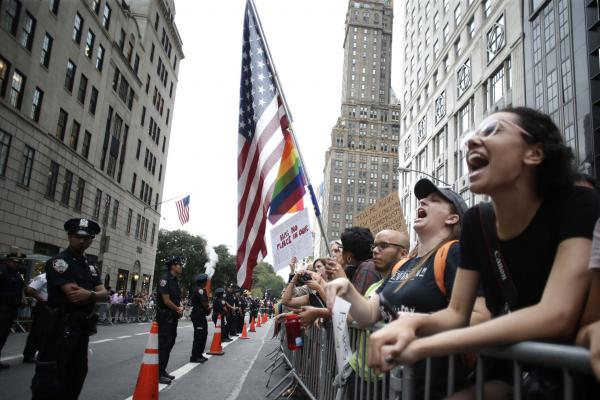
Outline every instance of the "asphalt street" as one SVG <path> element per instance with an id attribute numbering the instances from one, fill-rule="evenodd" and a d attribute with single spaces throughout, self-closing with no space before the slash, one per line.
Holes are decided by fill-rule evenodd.
<path id="1" fill-rule="evenodd" d="M 264 386 L 269 377 L 263 372 L 270 362 L 264 356 L 271 352 L 279 343 L 275 340 L 270 340 L 273 330 L 271 321 L 249 334 L 251 339 L 243 340 L 238 338 L 233 342 L 224 344 L 225 355 L 211 357 L 205 364 L 190 364 L 189 360 L 193 338 L 192 322 L 184 320 L 179 323 L 177 340 L 170 358 L 168 369 L 177 379 L 170 385 L 160 385 L 160 399 L 211 399 L 226 400 L 263 399 L 268 389 Z M 144 350 L 147 343 L 150 323 L 135 323 L 110 326 L 99 326 L 97 335 L 90 338 L 88 375 L 80 399 L 107 399 L 124 400 L 130 397 L 133 392 Z M 26 339 L 26 333 L 10 334 L 1 356 L 2 361 L 10 364 L 11 368 L 0 371 L 0 399 L 27 399 L 31 397 L 29 386 L 34 372 L 34 364 L 23 364 L 21 355 Z M 214 330 L 214 326 L 210 320 L 206 352 L 210 347 Z M 285 372 L 282 367 L 272 378 L 272 382 L 276 382 Z"/>

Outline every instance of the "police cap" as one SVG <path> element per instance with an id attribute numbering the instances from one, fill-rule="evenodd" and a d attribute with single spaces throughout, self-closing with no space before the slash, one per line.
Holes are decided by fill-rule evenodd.
<path id="1" fill-rule="evenodd" d="M 178 264 L 183 266 L 183 262 L 180 256 L 171 256 L 166 262 L 167 267 L 169 267 L 169 268 L 173 265 L 174 265 Z"/>
<path id="2" fill-rule="evenodd" d="M 222 288 L 217 288 L 215 291 L 216 294 L 223 293 L 224 293 L 224 289 Z"/>
<path id="3" fill-rule="evenodd" d="M 19 247 L 11 247 L 10 252 L 6 255 L 6 259 L 18 263 L 23 263 L 25 259 L 26 255 L 21 251 Z"/>
<path id="4" fill-rule="evenodd" d="M 207 281 L 208 277 L 208 275 L 204 273 L 200 273 L 202 274 L 197 275 L 195 280 L 197 281 L 195 282 L 202 282 Z"/>
<path id="5" fill-rule="evenodd" d="M 82 236 L 93 237 L 98 234 L 101 230 L 100 226 L 94 221 L 88 219 L 82 218 L 74 218 L 70 219 L 64 223 L 64 228 L 67 233 L 70 234 Z"/>

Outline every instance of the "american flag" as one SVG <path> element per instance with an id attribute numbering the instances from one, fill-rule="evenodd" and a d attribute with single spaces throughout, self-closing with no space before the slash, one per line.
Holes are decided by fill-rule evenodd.
<path id="1" fill-rule="evenodd" d="M 182 225 L 183 225 L 189 221 L 189 209 L 190 197 L 189 195 L 177 201 L 176 204 L 179 219 Z"/>
<path id="2" fill-rule="evenodd" d="M 265 42 L 259 31 L 258 19 L 249 0 L 246 4 L 243 35 L 239 120 L 238 153 L 238 228 L 236 265 L 238 285 L 247 289 L 252 287 L 252 271 L 258 260 L 263 258 L 267 252 L 265 240 L 266 223 L 274 186 L 284 146 L 284 137 L 282 131 L 282 122 L 288 123 L 272 68 L 268 59 Z"/>

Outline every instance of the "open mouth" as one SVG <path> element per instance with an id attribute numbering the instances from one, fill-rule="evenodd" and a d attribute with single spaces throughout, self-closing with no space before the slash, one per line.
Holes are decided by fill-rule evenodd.
<path id="1" fill-rule="evenodd" d="M 417 218 L 422 219 L 420 218 L 425 218 L 427 216 L 427 212 L 422 208 L 418 208 L 417 213 Z"/>
<path id="2" fill-rule="evenodd" d="M 476 172 L 484 168 L 489 164 L 489 160 L 485 156 L 478 152 L 468 152 L 467 162 L 470 172 Z"/>

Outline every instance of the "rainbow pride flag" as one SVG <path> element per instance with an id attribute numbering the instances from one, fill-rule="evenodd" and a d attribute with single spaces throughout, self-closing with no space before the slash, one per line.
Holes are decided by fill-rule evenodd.
<path id="1" fill-rule="evenodd" d="M 303 197 L 305 193 L 306 178 L 300 162 L 300 159 L 291 134 L 288 129 L 283 129 L 283 133 L 285 142 L 282 158 L 272 196 L 269 212 L 269 220 L 273 225 L 284 215 L 288 213 L 293 213 L 304 209 Z"/>

